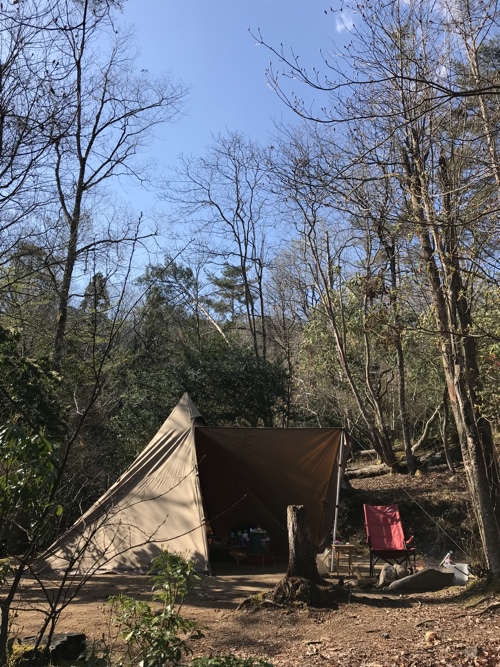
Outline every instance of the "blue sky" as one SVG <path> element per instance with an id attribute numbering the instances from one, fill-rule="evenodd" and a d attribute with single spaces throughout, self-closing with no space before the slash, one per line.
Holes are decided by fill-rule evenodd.
<path id="1" fill-rule="evenodd" d="M 273 56 L 269 50 L 257 44 L 248 31 L 260 31 L 265 41 L 278 48 L 281 42 L 288 51 L 292 46 L 304 66 L 321 65 L 320 49 L 330 48 L 333 40 L 339 37 L 338 18 L 324 10 L 336 5 L 320 0 L 245 0 L 126 0 L 122 17 L 124 21 L 135 26 L 137 43 L 141 53 L 138 64 L 154 73 L 169 71 L 191 88 L 185 107 L 186 116 L 175 125 L 167 127 L 161 142 L 156 142 L 152 152 L 163 166 L 175 164 L 178 154 L 201 155 L 211 142 L 211 137 L 227 130 L 244 132 L 249 138 L 265 143 L 274 130 L 273 121 L 295 122 L 296 118 L 283 104 L 266 83 L 265 70 Z"/>
<path id="2" fill-rule="evenodd" d="M 260 29 L 266 41 L 276 46 L 293 47 L 304 63 L 320 63 L 319 49 L 328 45 L 335 26 L 335 19 L 323 12 L 330 5 L 319 0 L 289 0 L 285 2 L 266 0 L 126 0 L 122 18 L 135 25 L 138 45 L 142 53 L 141 64 L 154 72 L 169 70 L 192 88 L 186 108 L 187 116 L 176 129 L 175 136 L 168 136 L 172 147 L 166 150 L 173 156 L 180 152 L 199 152 L 210 140 L 210 135 L 228 128 L 241 130 L 257 139 L 265 138 L 267 130 L 272 128 L 271 117 L 279 119 L 287 111 L 266 84 L 265 69 L 271 58 L 270 52 L 264 47 L 256 45 L 248 30 L 256 31 Z"/>

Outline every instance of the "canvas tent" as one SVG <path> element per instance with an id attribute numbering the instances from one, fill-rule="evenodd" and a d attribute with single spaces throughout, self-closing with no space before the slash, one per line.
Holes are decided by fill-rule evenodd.
<path id="1" fill-rule="evenodd" d="M 348 448 L 342 429 L 328 428 L 215 428 L 203 426 L 202 416 L 186 393 L 158 432 L 131 466 L 118 480 L 45 554 L 41 563 L 53 569 L 72 568 L 87 572 L 98 570 L 146 570 L 161 548 L 185 555 L 203 570 L 209 569 L 208 523 L 215 535 L 227 536 L 237 524 L 257 525 L 265 528 L 277 553 L 287 554 L 286 507 L 291 504 L 305 504 L 314 542 L 319 551 L 330 543 L 337 496 L 337 489 Z"/>

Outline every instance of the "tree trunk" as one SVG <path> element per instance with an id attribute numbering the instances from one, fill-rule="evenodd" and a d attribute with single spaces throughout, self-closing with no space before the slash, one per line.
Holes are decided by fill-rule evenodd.
<path id="1" fill-rule="evenodd" d="M 391 288 L 389 292 L 389 300 L 393 316 L 394 340 L 394 344 L 396 352 L 398 375 L 398 408 L 406 461 L 408 471 L 412 476 L 416 471 L 416 461 L 412 451 L 410 430 L 406 396 L 406 376 L 405 363 L 402 340 L 402 333 L 403 329 L 399 312 L 398 268 L 396 261 L 396 243 L 394 238 L 385 238 L 384 230 L 381 224 L 377 232 L 385 250 L 390 270 L 390 280 Z"/>
<path id="2" fill-rule="evenodd" d="M 466 290 L 462 278 L 455 221 L 450 213 L 445 220 L 446 225 L 441 224 L 446 234 L 446 244 L 441 238 L 440 227 L 435 216 L 427 186 L 424 166 L 418 158 L 420 153 L 416 135 L 412 135 L 413 147 L 413 162 L 409 154 L 403 155 L 407 171 L 410 200 L 415 218 L 422 257 L 432 298 L 436 328 L 440 335 L 440 351 L 451 407 L 459 437 L 472 505 L 476 517 L 487 565 L 494 579 L 500 581 L 500 534 L 498 492 L 498 464 L 494 450 L 490 424 L 481 416 L 480 407 L 481 389 L 475 342 L 470 334 L 472 324 Z M 441 179 L 445 193 L 443 207 L 446 214 L 449 207 L 447 197 L 451 189 L 447 182 L 446 161 L 443 156 L 440 161 Z"/>
<path id="3" fill-rule="evenodd" d="M 71 285 L 78 252 L 77 252 L 80 217 L 79 213 L 67 217 L 68 224 L 70 231 L 69 237 L 66 249 L 66 255 L 64 266 L 63 277 L 59 292 L 58 314 L 56 328 L 53 345 L 53 369 L 60 372 L 63 355 L 63 350 L 66 334 Z"/>
<path id="4" fill-rule="evenodd" d="M 292 505 L 287 507 L 287 519 L 289 546 L 289 560 L 287 572 L 287 577 L 299 577 L 307 579 L 314 582 L 319 582 L 320 578 L 316 564 L 316 551 L 313 545 L 309 525 L 307 522 L 305 507 L 302 505 Z"/>
<path id="5" fill-rule="evenodd" d="M 448 429 L 449 413 L 448 404 L 447 387 L 445 387 L 443 401 L 443 420 L 441 430 L 442 435 L 443 447 L 449 471 L 454 474 L 455 472 L 455 468 L 451 454 L 448 442 Z"/>
<path id="6" fill-rule="evenodd" d="M 272 590 L 266 594 L 264 600 L 280 606 L 302 604 L 318 607 L 337 608 L 339 600 L 348 600 L 349 596 L 341 581 L 336 586 L 321 580 L 316 564 L 316 551 L 313 545 L 309 526 L 307 522 L 305 508 L 301 505 L 293 505 L 287 507 L 287 518 L 289 541 L 289 563 L 287 573 Z M 243 602 L 239 608 L 251 606 L 262 603 L 262 596 L 253 596 Z"/>

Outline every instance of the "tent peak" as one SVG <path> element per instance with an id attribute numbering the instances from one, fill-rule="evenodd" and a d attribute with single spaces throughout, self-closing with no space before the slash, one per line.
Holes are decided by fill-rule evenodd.
<path id="1" fill-rule="evenodd" d="M 184 393 L 172 412 L 172 415 L 175 410 L 179 410 L 184 413 L 189 415 L 191 422 L 198 421 L 204 425 L 205 423 L 203 416 L 200 412 L 188 393 L 189 392 L 184 392 Z"/>

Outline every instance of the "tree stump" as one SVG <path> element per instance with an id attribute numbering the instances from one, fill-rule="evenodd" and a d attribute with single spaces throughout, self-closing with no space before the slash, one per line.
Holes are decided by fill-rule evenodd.
<path id="1" fill-rule="evenodd" d="M 316 563 L 316 551 L 313 545 L 310 529 L 306 515 L 305 507 L 302 505 L 292 505 L 287 507 L 287 522 L 289 546 L 289 562 L 286 577 L 298 577 L 307 579 L 313 582 L 319 582 L 320 578 Z"/>
<path id="2" fill-rule="evenodd" d="M 319 607 L 337 608 L 338 599 L 348 599 L 348 593 L 341 585 L 335 586 L 327 582 L 322 581 L 316 565 L 316 551 L 313 544 L 304 506 L 291 505 L 287 510 L 287 519 L 289 543 L 289 562 L 286 575 L 270 592 L 263 596 L 256 596 L 246 599 L 240 604 L 239 609 L 262 607 L 272 605 L 280 607 L 288 605 L 308 605 Z"/>

